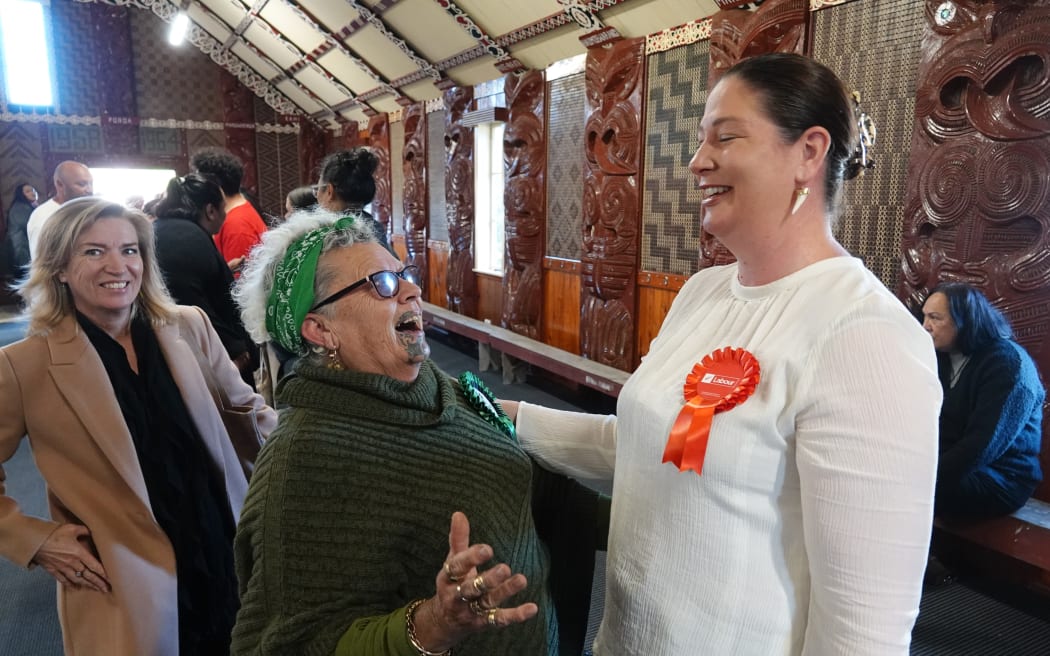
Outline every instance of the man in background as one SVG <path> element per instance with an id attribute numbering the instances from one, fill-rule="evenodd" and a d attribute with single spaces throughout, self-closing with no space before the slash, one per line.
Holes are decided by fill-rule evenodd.
<path id="1" fill-rule="evenodd" d="M 55 169 L 53 179 L 56 194 L 50 199 L 36 208 L 32 213 L 27 224 L 27 233 L 31 260 L 35 257 L 37 241 L 41 230 L 46 222 L 57 210 L 62 204 L 71 199 L 93 195 L 93 179 L 89 168 L 83 164 L 75 161 L 63 161 Z"/>
<path id="2" fill-rule="evenodd" d="M 218 182 L 224 196 L 225 202 L 226 219 L 220 230 L 214 237 L 216 245 L 232 271 L 237 272 L 251 249 L 260 242 L 262 234 L 266 231 L 266 225 L 258 213 L 241 191 L 241 185 L 244 169 L 240 160 L 227 151 L 216 149 L 208 149 L 197 152 L 191 159 L 191 167 L 200 173 L 211 176 Z"/>

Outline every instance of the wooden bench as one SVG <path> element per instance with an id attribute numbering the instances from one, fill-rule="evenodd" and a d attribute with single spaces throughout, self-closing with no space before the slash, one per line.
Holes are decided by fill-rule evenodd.
<path id="1" fill-rule="evenodd" d="M 935 537 L 946 537 L 957 546 L 961 543 L 980 548 L 986 556 L 989 552 L 1023 565 L 1029 571 L 1038 570 L 1042 586 L 1050 588 L 1050 503 L 1033 498 L 1021 509 L 1009 516 L 979 521 L 953 521 L 938 519 L 934 521 Z M 997 573 L 995 563 L 984 559 L 979 568 L 984 574 Z"/>
<path id="2" fill-rule="evenodd" d="M 630 374 L 626 372 L 588 359 L 500 327 L 424 302 L 423 307 L 424 320 L 429 325 L 470 338 L 482 345 L 487 345 L 500 352 L 573 382 L 599 391 L 613 397 L 617 396 Z"/>

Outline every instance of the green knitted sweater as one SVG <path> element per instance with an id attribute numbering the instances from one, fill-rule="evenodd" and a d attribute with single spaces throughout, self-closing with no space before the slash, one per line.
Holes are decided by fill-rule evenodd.
<path id="1" fill-rule="evenodd" d="M 416 654 L 405 637 L 404 607 L 414 599 L 433 596 L 436 576 L 447 555 L 450 518 L 456 509 L 465 512 L 471 524 L 471 543 L 491 544 L 495 559 L 528 576 L 529 588 L 505 605 L 535 601 L 541 613 L 527 623 L 471 636 L 453 649 L 458 656 L 542 656 L 557 653 L 557 626 L 547 587 L 548 558 L 536 534 L 530 504 L 531 462 L 516 442 L 486 423 L 468 404 L 455 381 L 426 361 L 412 384 L 382 376 L 331 370 L 300 363 L 278 390 L 278 399 L 287 406 L 259 456 L 236 534 L 235 557 L 242 598 L 230 652 L 235 655 L 332 655 L 336 653 L 400 656 Z"/>

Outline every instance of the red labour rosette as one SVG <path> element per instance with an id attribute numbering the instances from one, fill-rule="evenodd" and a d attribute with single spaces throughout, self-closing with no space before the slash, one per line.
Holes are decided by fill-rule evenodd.
<path id="1" fill-rule="evenodd" d="M 685 405 L 675 421 L 665 449 L 662 462 L 672 462 L 682 471 L 693 470 L 702 475 L 713 414 L 726 411 L 745 401 L 753 394 L 760 379 L 760 366 L 754 355 L 742 348 L 724 347 L 704 357 L 687 376 L 684 387 Z"/>

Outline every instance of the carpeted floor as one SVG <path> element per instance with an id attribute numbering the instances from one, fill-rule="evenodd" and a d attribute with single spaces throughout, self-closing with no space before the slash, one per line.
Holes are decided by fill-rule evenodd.
<path id="1" fill-rule="evenodd" d="M 1050 652 L 1050 602 L 1001 585 L 994 589 L 966 580 L 925 590 L 919 618 L 913 634 L 912 656 L 1047 656 Z M 54 581 L 39 569 L 27 571 L 0 558 L 0 656 L 57 656 L 62 653 L 55 603 Z M 479 374 L 498 397 L 530 401 L 564 409 L 611 413 L 615 408 L 610 400 L 600 395 L 559 389 L 548 382 L 533 384 L 504 384 L 500 372 L 487 371 Z M 19 501 L 25 512 L 46 515 L 44 486 L 35 469 L 27 444 L 23 443 L 12 459 L 5 463 L 7 494 Z M 431 340 L 433 359 L 447 372 L 455 374 L 467 369 L 476 370 L 478 363 L 476 349 L 445 342 L 436 334 Z M 595 578 L 591 639 L 601 617 L 604 588 L 604 558 L 600 556 Z M 25 324 L 0 321 L 0 346 L 22 337 Z"/>

